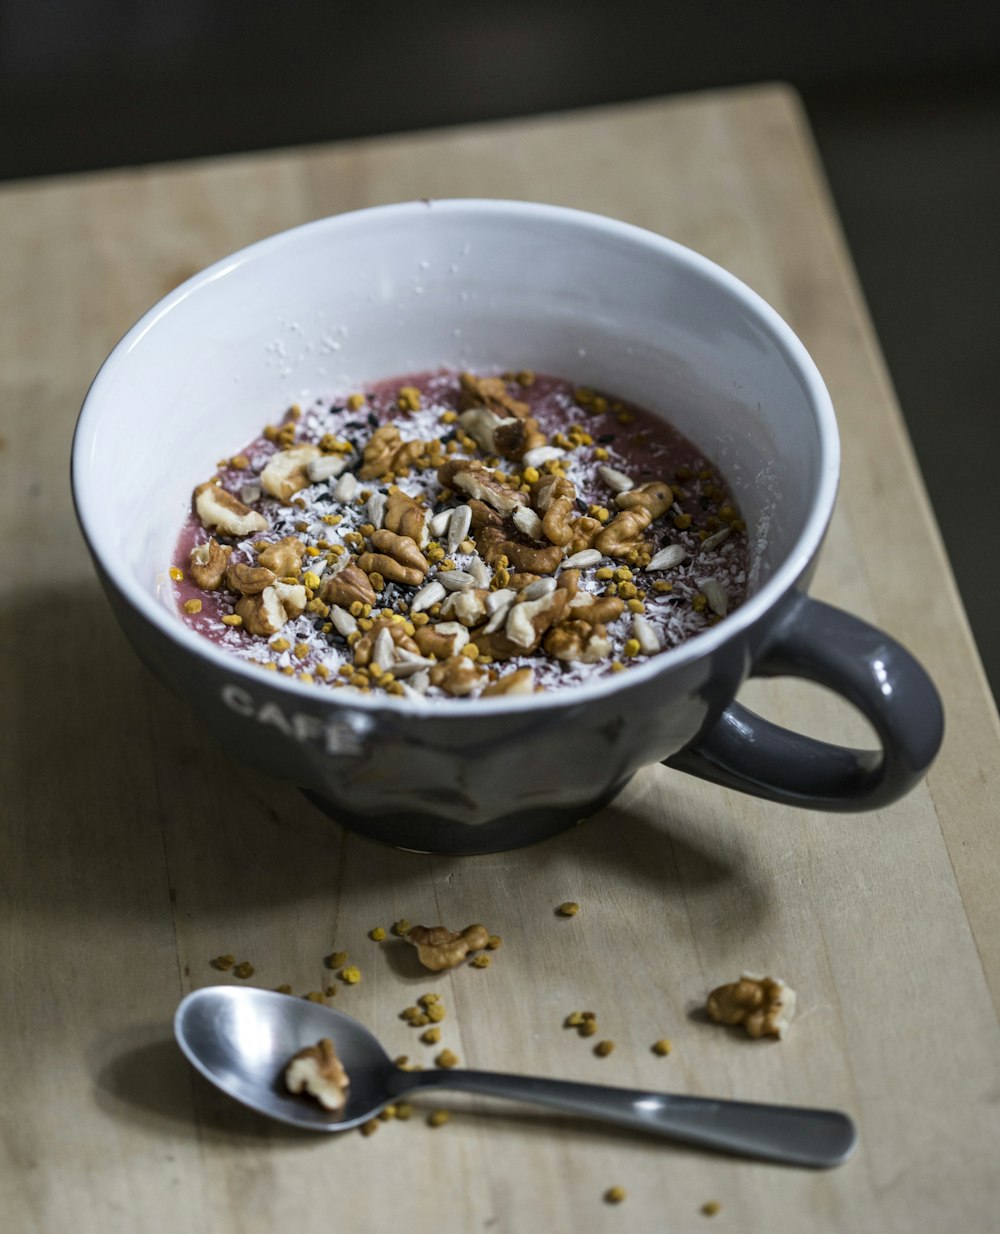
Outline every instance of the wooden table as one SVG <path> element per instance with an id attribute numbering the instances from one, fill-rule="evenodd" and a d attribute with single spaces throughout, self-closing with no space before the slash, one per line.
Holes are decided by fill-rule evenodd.
<path id="1" fill-rule="evenodd" d="M 3 315 L 0 486 L 9 574 L 3 597 L 2 899 L 0 1032 L 0 1224 L 6 1234 L 185 1231 L 545 1231 L 988 1231 L 1000 1204 L 997 1004 L 1000 997 L 1000 910 L 996 808 L 1000 771 L 998 722 L 798 102 L 784 87 L 765 86 L 431 134 L 8 186 L 0 192 Z M 826 817 L 765 805 L 654 767 L 589 823 L 530 850 L 464 860 L 407 855 L 341 832 L 291 788 L 232 764 L 182 704 L 145 673 L 118 631 L 76 529 L 66 480 L 71 432 L 87 383 L 116 339 L 160 294 L 205 264 L 264 235 L 331 212 L 422 195 L 518 196 L 601 211 L 664 233 L 716 259 L 761 292 L 797 329 L 828 381 L 844 435 L 843 489 L 814 592 L 885 627 L 924 660 L 943 691 L 950 728 L 928 780 L 896 807 L 865 817 Z M 178 998 L 194 987 L 237 978 L 214 971 L 211 958 L 227 951 L 254 964 L 253 982 L 308 992 L 332 983 L 323 958 L 335 947 L 349 950 L 364 979 L 334 1000 L 380 1032 L 390 1051 L 429 1061 L 433 1053 L 397 1015 L 423 990 L 438 989 L 448 1009 L 442 1041 L 473 1066 L 733 1097 L 843 1107 L 860 1122 L 861 1147 L 849 1165 L 823 1174 L 738 1161 L 532 1111 L 440 1097 L 371 1136 L 303 1137 L 271 1126 L 209 1089 L 179 1056 L 169 1029 Z M 491 967 L 421 980 L 393 944 L 369 942 L 367 931 L 401 917 L 429 923 L 483 920 L 505 940 Z M 801 1013 L 783 1043 L 753 1043 L 698 1016 L 707 989 L 747 969 L 779 974 L 799 990 Z M 782 682 L 748 688 L 745 697 L 777 719 L 838 740 L 853 740 L 860 722 L 821 691 Z M 571 1010 L 593 1009 L 615 1053 L 602 1059 L 561 1021 Z M 429 1129 L 426 1112 L 441 1105 L 453 1111 L 447 1127 Z M 553 913 L 568 898 L 582 905 L 572 920 Z M 620 1207 L 601 1198 L 613 1184 L 628 1192 Z M 674 1044 L 666 1059 L 649 1049 L 662 1036 Z"/>

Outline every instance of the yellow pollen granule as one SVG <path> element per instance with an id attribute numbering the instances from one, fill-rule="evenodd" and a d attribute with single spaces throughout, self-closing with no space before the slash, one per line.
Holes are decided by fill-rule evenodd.
<path id="1" fill-rule="evenodd" d="M 459 1058 L 454 1052 L 449 1049 L 445 1049 L 438 1054 L 434 1061 L 437 1066 L 444 1069 L 451 1069 L 459 1064 Z"/>
<path id="2" fill-rule="evenodd" d="M 169 575 L 172 580 L 177 581 L 181 581 L 184 577 L 183 570 L 178 567 L 174 566 L 169 568 Z"/>
<path id="3" fill-rule="evenodd" d="M 369 931 L 369 938 L 374 941 L 383 941 L 387 936 L 384 928 L 380 927 L 376 927 Z"/>
<path id="4" fill-rule="evenodd" d="M 491 956 L 481 953 L 475 956 L 470 962 L 470 966 L 480 968 L 488 967 L 491 963 Z"/>
<path id="5" fill-rule="evenodd" d="M 615 1043 L 610 1040 L 602 1040 L 595 1045 L 594 1050 L 595 1055 L 602 1057 L 606 1057 L 612 1053 L 615 1047 Z"/>
<path id="6" fill-rule="evenodd" d="M 363 1136 L 368 1137 L 375 1133 L 379 1128 L 379 1123 L 377 1119 L 371 1119 L 360 1125 L 359 1130 Z"/>
<path id="7" fill-rule="evenodd" d="M 242 961 L 232 969 L 235 976 L 244 979 L 248 978 L 254 974 L 254 967 L 247 961 Z"/>
<path id="8" fill-rule="evenodd" d="M 202 608 L 202 601 L 199 599 L 190 599 L 184 602 L 183 607 L 185 611 L 190 614 L 196 614 L 200 612 Z"/>
<path id="9" fill-rule="evenodd" d="M 436 1044 L 440 1041 L 442 1032 L 440 1027 L 435 1026 L 427 1029 L 421 1034 L 420 1039 L 422 1042 L 429 1045 Z"/>
<path id="10" fill-rule="evenodd" d="M 570 917 L 575 915 L 579 912 L 580 906 L 577 902 L 564 902 L 557 907 L 556 912 L 559 916 Z"/>
<path id="11" fill-rule="evenodd" d="M 391 928 L 391 932 L 398 937 L 405 937 L 411 927 L 411 923 L 406 918 L 401 918 L 392 924 Z"/>
<path id="12" fill-rule="evenodd" d="M 408 1120 L 412 1117 L 413 1109 L 412 1105 L 407 1102 L 399 1102 L 396 1106 L 396 1116 L 397 1120 Z"/>
<path id="13" fill-rule="evenodd" d="M 637 656 L 641 649 L 640 642 L 636 639 L 628 639 L 624 645 L 623 652 L 626 656 L 633 657 Z"/>
<path id="14" fill-rule="evenodd" d="M 286 995 L 292 995 L 292 986 L 286 983 L 284 983 L 275 988 L 275 992 Z"/>
<path id="15" fill-rule="evenodd" d="M 487 943 L 487 948 L 490 950 L 496 950 L 502 946 L 502 938 L 498 935 L 491 935 Z"/>
<path id="16" fill-rule="evenodd" d="M 433 1128 L 441 1127 L 447 1123 L 450 1119 L 450 1115 L 449 1111 L 442 1109 L 434 1111 L 428 1115 L 427 1121 L 427 1125 Z"/>
<path id="17" fill-rule="evenodd" d="M 347 405 L 350 410 L 355 411 L 360 410 L 365 404 L 365 397 L 360 393 L 352 393 L 347 400 Z"/>
<path id="18" fill-rule="evenodd" d="M 608 1189 L 604 1194 L 604 1200 L 610 1204 L 617 1204 L 623 1202 L 626 1197 L 626 1192 L 621 1186 L 615 1186 Z"/>
<path id="19" fill-rule="evenodd" d="M 429 992 L 418 997 L 417 1002 L 423 1007 L 427 1008 L 433 1004 L 439 1004 L 441 1001 L 440 995 L 434 992 Z"/>
<path id="20" fill-rule="evenodd" d="M 235 963 L 235 956 L 230 953 L 217 956 L 213 962 L 214 967 L 221 971 L 229 971 Z"/>
<path id="21" fill-rule="evenodd" d="M 705 1202 L 702 1206 L 700 1210 L 703 1215 L 708 1216 L 716 1216 L 721 1210 L 722 1205 L 717 1201 L 713 1200 Z"/>
<path id="22" fill-rule="evenodd" d="M 332 969 L 342 968 L 348 963 L 349 955 L 348 951 L 334 951 L 327 959 L 327 966 Z"/>
<path id="23" fill-rule="evenodd" d="M 444 1019 L 446 1014 L 443 1004 L 437 1002 L 426 1005 L 426 1013 L 429 1020 L 433 1022 L 438 1022 Z"/>
<path id="24" fill-rule="evenodd" d="M 237 614 L 228 614 L 223 616 L 221 620 L 224 625 L 235 628 L 242 626 L 243 620 L 241 616 Z"/>
<path id="25" fill-rule="evenodd" d="M 341 969 L 339 976 L 344 983 L 352 985 L 360 982 L 362 978 L 360 969 L 355 964 Z"/>
<path id="26" fill-rule="evenodd" d="M 319 588 L 321 581 L 320 577 L 314 571 L 306 571 L 303 577 L 302 581 L 304 585 L 314 591 Z"/>
<path id="27" fill-rule="evenodd" d="M 672 1047 L 670 1040 L 665 1038 L 656 1041 L 651 1048 L 655 1054 L 662 1057 L 670 1054 Z"/>
<path id="28" fill-rule="evenodd" d="M 278 637 L 271 641 L 270 645 L 272 649 L 280 653 L 289 649 L 290 644 L 286 638 Z"/>

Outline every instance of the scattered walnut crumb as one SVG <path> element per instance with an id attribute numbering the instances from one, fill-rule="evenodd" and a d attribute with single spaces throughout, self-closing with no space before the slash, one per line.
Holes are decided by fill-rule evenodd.
<path id="1" fill-rule="evenodd" d="M 656 1041 L 651 1048 L 653 1053 L 659 1056 L 666 1056 L 670 1054 L 672 1049 L 672 1045 L 669 1039 L 663 1038 Z"/>
<path id="2" fill-rule="evenodd" d="M 742 1024 L 751 1038 L 757 1039 L 766 1035 L 783 1038 L 796 1008 L 796 993 L 781 980 L 744 973 L 739 981 L 719 986 L 709 994 L 706 1004 L 707 1013 L 714 1022 L 733 1026 Z"/>
<path id="3" fill-rule="evenodd" d="M 715 1216 L 720 1212 L 722 1207 L 721 1203 L 715 1200 L 705 1202 L 702 1206 L 700 1210 L 703 1215 L 708 1216 Z"/>
<path id="4" fill-rule="evenodd" d="M 615 1047 L 614 1041 L 605 1039 L 597 1043 L 594 1047 L 594 1054 L 600 1057 L 606 1057 L 612 1053 Z"/>
<path id="5" fill-rule="evenodd" d="M 444 1109 L 438 1109 L 429 1114 L 426 1121 L 428 1126 L 435 1128 L 445 1125 L 450 1119 L 450 1112 Z"/>
<path id="6" fill-rule="evenodd" d="M 213 966 L 220 971 L 229 971 L 235 963 L 235 955 L 228 953 L 216 957 L 212 962 Z"/>
<path id="7" fill-rule="evenodd" d="M 435 972 L 454 967 L 461 963 L 469 952 L 482 950 L 487 946 L 490 936 L 484 925 L 474 924 L 457 933 L 442 926 L 429 927 L 413 925 L 406 934 L 406 939 L 416 946 L 419 960 L 423 966 Z"/>
<path id="8" fill-rule="evenodd" d="M 234 975 L 242 979 L 246 979 L 252 976 L 255 971 L 253 965 L 246 961 L 242 961 L 233 968 Z"/>
<path id="9" fill-rule="evenodd" d="M 603 1197 L 605 1201 L 610 1204 L 618 1204 L 624 1201 L 626 1194 L 625 1189 L 619 1186 L 614 1186 L 607 1189 Z"/>
<path id="10" fill-rule="evenodd" d="M 446 1048 L 435 1057 L 435 1064 L 439 1067 L 445 1069 L 453 1068 L 459 1064 L 459 1057 L 452 1051 Z"/>
<path id="11" fill-rule="evenodd" d="M 564 902 L 556 908 L 556 914 L 565 917 L 573 917 L 579 912 L 580 906 L 577 902 Z"/>

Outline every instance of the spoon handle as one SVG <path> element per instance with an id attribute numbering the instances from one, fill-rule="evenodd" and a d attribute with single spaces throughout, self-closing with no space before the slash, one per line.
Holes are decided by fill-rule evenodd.
<path id="1" fill-rule="evenodd" d="M 443 1088 L 541 1105 L 715 1149 L 799 1166 L 830 1167 L 843 1163 L 854 1150 L 858 1136 L 851 1118 L 839 1111 L 772 1105 L 657 1093 L 573 1082 L 471 1070 L 439 1072 L 402 1072 L 400 1077 L 399 1090 Z"/>

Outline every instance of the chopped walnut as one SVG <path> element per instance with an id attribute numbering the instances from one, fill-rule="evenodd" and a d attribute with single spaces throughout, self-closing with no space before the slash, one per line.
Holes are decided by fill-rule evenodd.
<path id="1" fill-rule="evenodd" d="M 500 515 L 507 516 L 520 506 L 527 504 L 527 495 L 503 484 L 496 478 L 495 473 L 477 460 L 461 459 L 450 459 L 438 468 L 437 477 L 443 486 L 468 494 L 472 498 L 491 507 Z"/>
<path id="2" fill-rule="evenodd" d="M 323 1038 L 315 1045 L 300 1050 L 289 1062 L 285 1071 L 285 1081 L 288 1091 L 296 1094 L 306 1092 L 318 1100 L 324 1108 L 333 1112 L 341 1111 L 346 1103 L 349 1078 L 336 1052 L 333 1042 L 328 1038 Z"/>
<path id="3" fill-rule="evenodd" d="M 537 420 L 532 417 L 523 417 L 499 421 L 493 433 L 494 451 L 504 457 L 519 460 L 529 451 L 547 445 L 547 438 L 540 430 Z"/>
<path id="4" fill-rule="evenodd" d="M 558 545 L 550 544 L 541 547 L 515 539 L 503 528 L 487 523 L 476 532 L 476 545 L 484 560 L 490 564 L 495 564 L 503 555 L 516 570 L 531 573 L 539 576 L 553 574 L 562 562 L 563 550 Z"/>
<path id="5" fill-rule="evenodd" d="M 370 630 L 365 633 L 353 645 L 353 661 L 356 666 L 365 667 L 370 664 L 381 636 L 388 639 L 393 650 L 400 648 L 415 654 L 420 654 L 420 648 L 416 641 L 407 634 L 403 623 L 382 616 L 374 622 Z"/>
<path id="6" fill-rule="evenodd" d="M 633 510 L 639 508 L 647 510 L 652 520 L 658 518 L 668 511 L 675 501 L 676 497 L 670 484 L 663 480 L 649 482 L 621 493 L 615 498 L 615 503 L 620 510 Z"/>
<path id="7" fill-rule="evenodd" d="M 530 409 L 527 404 L 515 399 L 508 393 L 505 382 L 499 377 L 480 377 L 468 372 L 462 372 L 460 376 L 461 395 L 460 407 L 466 409 L 482 405 L 501 417 L 527 417 Z"/>
<path id="8" fill-rule="evenodd" d="M 376 593 L 367 574 L 352 560 L 335 574 L 324 579 L 321 595 L 324 602 L 349 609 L 354 602 L 365 604 L 374 605 L 377 598 Z"/>
<path id="9" fill-rule="evenodd" d="M 412 539 L 420 549 L 425 547 L 428 539 L 427 524 L 427 511 L 421 503 L 398 488 L 394 488 L 389 492 L 383 518 L 383 526 L 387 530 Z"/>
<path id="10" fill-rule="evenodd" d="M 208 542 L 195 546 L 190 552 L 189 569 L 191 580 L 200 588 L 209 591 L 219 589 L 226 571 L 232 548 L 220 545 L 213 537 Z"/>
<path id="11" fill-rule="evenodd" d="M 373 532 L 370 538 L 376 552 L 365 552 L 358 559 L 359 568 L 369 574 L 376 571 L 385 579 L 411 586 L 417 586 L 422 583 L 431 565 L 414 540 L 408 536 L 400 535 L 383 528 Z"/>
<path id="12" fill-rule="evenodd" d="M 565 662 L 597 663 L 610 655 L 611 645 L 605 625 L 598 623 L 591 625 L 588 621 L 568 620 L 551 629 L 546 636 L 543 645 L 546 652 L 555 658 Z"/>
<path id="13" fill-rule="evenodd" d="M 442 689 L 449 695 L 460 697 L 470 694 L 481 684 L 484 674 L 469 657 L 461 654 L 451 656 L 447 660 L 434 664 L 430 671 L 430 683 Z"/>
<path id="14" fill-rule="evenodd" d="M 261 486 L 265 492 L 281 501 L 286 502 L 297 492 L 311 484 L 308 468 L 311 462 L 320 458 L 322 452 L 318 446 L 305 444 L 278 452 L 271 457 L 261 473 L 260 480 Z"/>
<path id="15" fill-rule="evenodd" d="M 482 697 L 489 697 L 505 695 L 531 694 L 535 690 L 533 670 L 529 667 L 524 667 L 508 673 L 500 677 L 485 688 L 482 693 Z"/>
<path id="16" fill-rule="evenodd" d="M 455 967 L 462 963 L 470 951 L 484 950 L 488 945 L 490 936 L 485 926 L 478 924 L 473 924 L 458 932 L 449 931 L 445 926 L 426 927 L 413 925 L 407 933 L 406 939 L 417 947 L 418 958 L 424 967 L 436 972 Z"/>
<path id="17" fill-rule="evenodd" d="M 297 576 L 301 573 L 303 558 L 305 554 L 305 545 L 297 537 L 286 536 L 268 545 L 258 553 L 258 562 L 279 577 Z"/>
<path id="18" fill-rule="evenodd" d="M 267 530 L 269 525 L 266 519 L 213 481 L 209 481 L 195 488 L 193 496 L 196 512 L 203 526 L 210 530 L 214 528 L 221 534 L 233 537 L 245 537 L 255 532 Z"/>
<path id="19" fill-rule="evenodd" d="M 780 979 L 744 974 L 739 981 L 719 986 L 708 995 L 706 1011 L 713 1021 L 728 1025 L 743 1025 L 751 1038 L 759 1038 L 766 1035 L 784 1037 L 796 1008 L 796 993 Z"/>
<path id="20" fill-rule="evenodd" d="M 273 571 L 262 566 L 254 566 L 243 563 L 231 563 L 226 572 L 226 582 L 229 589 L 245 596 L 258 595 L 277 581 L 276 575 Z"/>
<path id="21" fill-rule="evenodd" d="M 415 630 L 414 639 L 421 654 L 425 656 L 435 656 L 440 660 L 445 660 L 458 654 L 469 641 L 469 634 L 465 626 L 458 622 L 445 621 L 419 627 Z"/>
<path id="22" fill-rule="evenodd" d="M 363 463 L 357 474 L 360 479 L 367 480 L 401 472 L 425 453 L 428 443 L 420 440 L 403 441 L 399 429 L 394 425 L 383 425 L 375 430 L 363 453 Z"/>
<path id="23" fill-rule="evenodd" d="M 484 631 L 474 633 L 474 639 L 481 653 L 489 655 L 496 659 L 508 659 L 513 656 L 527 654 L 536 650 L 548 629 L 565 616 L 570 601 L 567 591 L 556 589 L 534 600 L 519 599 L 509 608 L 502 628 L 488 634 Z"/>
<path id="24" fill-rule="evenodd" d="M 593 546 L 604 555 L 620 559 L 625 557 L 632 551 L 643 547 L 642 533 L 650 524 L 653 516 L 645 506 L 639 504 L 633 509 L 623 510 L 594 538 Z"/>

